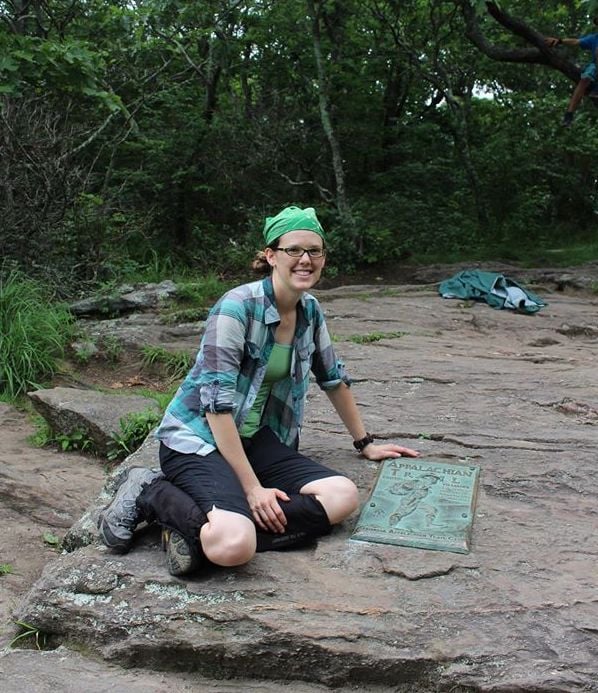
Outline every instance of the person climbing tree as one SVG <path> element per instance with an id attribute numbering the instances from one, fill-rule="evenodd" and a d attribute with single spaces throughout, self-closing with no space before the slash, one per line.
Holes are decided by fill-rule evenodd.
<path id="1" fill-rule="evenodd" d="M 549 47 L 555 47 L 560 45 L 573 46 L 578 46 L 583 49 L 591 52 L 592 60 L 582 70 L 581 77 L 571 97 L 567 110 L 564 115 L 563 120 L 563 125 L 567 127 L 572 124 L 575 112 L 584 96 L 589 93 L 591 97 L 598 98 L 598 75 L 597 70 L 598 48 L 598 33 L 593 33 L 577 38 L 566 38 L 548 37 L 544 40 Z M 598 17 L 594 17 L 593 24 L 598 27 Z"/>

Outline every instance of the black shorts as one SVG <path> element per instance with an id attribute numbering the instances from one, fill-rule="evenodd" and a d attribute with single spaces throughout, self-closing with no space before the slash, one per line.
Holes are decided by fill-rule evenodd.
<path id="1" fill-rule="evenodd" d="M 188 494 L 206 514 L 215 507 L 241 514 L 253 520 L 246 496 L 234 470 L 219 452 L 215 451 L 205 456 L 174 451 L 161 443 L 159 453 L 161 468 L 166 478 Z M 289 494 L 298 494 L 301 488 L 312 481 L 335 476 L 345 476 L 310 459 L 280 442 L 270 428 L 264 426 L 252 438 L 242 438 L 242 442 L 249 461 L 260 483 L 266 488 L 277 488 Z"/>

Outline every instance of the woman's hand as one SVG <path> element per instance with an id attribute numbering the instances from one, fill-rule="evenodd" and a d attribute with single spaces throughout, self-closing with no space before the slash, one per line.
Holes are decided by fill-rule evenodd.
<path id="1" fill-rule="evenodd" d="M 285 492 L 275 488 L 265 488 L 261 486 L 256 486 L 247 495 L 248 502 L 256 523 L 260 529 L 276 533 L 282 533 L 285 531 L 287 520 L 278 502 L 278 498 L 285 501 L 291 500 Z"/>
<path id="2" fill-rule="evenodd" d="M 371 443 L 362 450 L 361 454 L 369 460 L 378 461 L 388 458 L 409 457 L 419 457 L 419 452 L 412 449 L 400 446 L 392 443 L 376 444 Z"/>

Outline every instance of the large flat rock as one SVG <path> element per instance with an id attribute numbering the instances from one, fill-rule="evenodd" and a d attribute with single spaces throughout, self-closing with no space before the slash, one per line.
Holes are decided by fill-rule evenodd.
<path id="1" fill-rule="evenodd" d="M 122 422 L 132 415 L 159 411 L 158 405 L 153 399 L 140 395 L 114 394 L 88 389 L 81 389 L 66 387 L 57 387 L 49 389 L 42 389 L 27 393 L 34 407 L 46 420 L 54 432 L 65 434 L 81 433 L 91 444 L 94 452 L 101 456 L 108 456 L 114 434 L 121 434 Z"/>
<path id="2" fill-rule="evenodd" d="M 88 650 L 112 663 L 221 678 L 292 680 L 337 686 L 349 685 L 398 691 L 598 691 L 598 510 L 598 399 L 595 386 L 598 340 L 590 328 L 598 326 L 598 299 L 592 295 L 543 294 L 550 304 L 534 317 L 490 309 L 487 305 L 440 299 L 432 289 L 363 287 L 320 293 L 338 349 L 356 380 L 353 388 L 371 432 L 419 448 L 425 455 L 480 465 L 481 481 L 470 555 L 360 543 L 349 540 L 355 517 L 313 548 L 294 552 L 259 554 L 249 565 L 231 570 L 216 570 L 184 581 L 168 575 L 155 528 L 144 529 L 130 554 L 117 557 L 95 543 L 73 541 L 77 549 L 51 562 L 16 614 L 52 636 L 52 640 Z M 323 394 L 312 389 L 301 449 L 356 479 L 364 500 L 376 474 L 377 465 L 357 457 Z M 347 341 L 351 336 L 395 332 L 404 335 L 364 344 Z M 154 452 L 149 445 L 144 463 L 155 464 Z M 101 499 L 86 514 L 94 517 Z"/>

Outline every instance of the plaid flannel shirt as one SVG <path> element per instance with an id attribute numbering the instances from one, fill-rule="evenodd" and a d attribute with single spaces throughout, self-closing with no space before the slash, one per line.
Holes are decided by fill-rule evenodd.
<path id="1" fill-rule="evenodd" d="M 275 342 L 275 330 L 280 320 L 274 297 L 272 281 L 270 277 L 263 280 L 242 285 L 226 293 L 210 311 L 195 363 L 168 407 L 156 435 L 166 446 L 179 452 L 206 455 L 215 450 L 215 442 L 206 418 L 206 413 L 231 412 L 238 430 L 242 426 L 263 381 L 271 351 Z M 274 384 L 262 416 L 262 424 L 270 427 L 282 442 L 292 447 L 298 446 L 311 369 L 319 386 L 324 390 L 336 388 L 342 381 L 350 385 L 343 363 L 336 358 L 318 299 L 304 292 L 298 305 L 296 330 L 293 341 L 290 376 Z"/>

